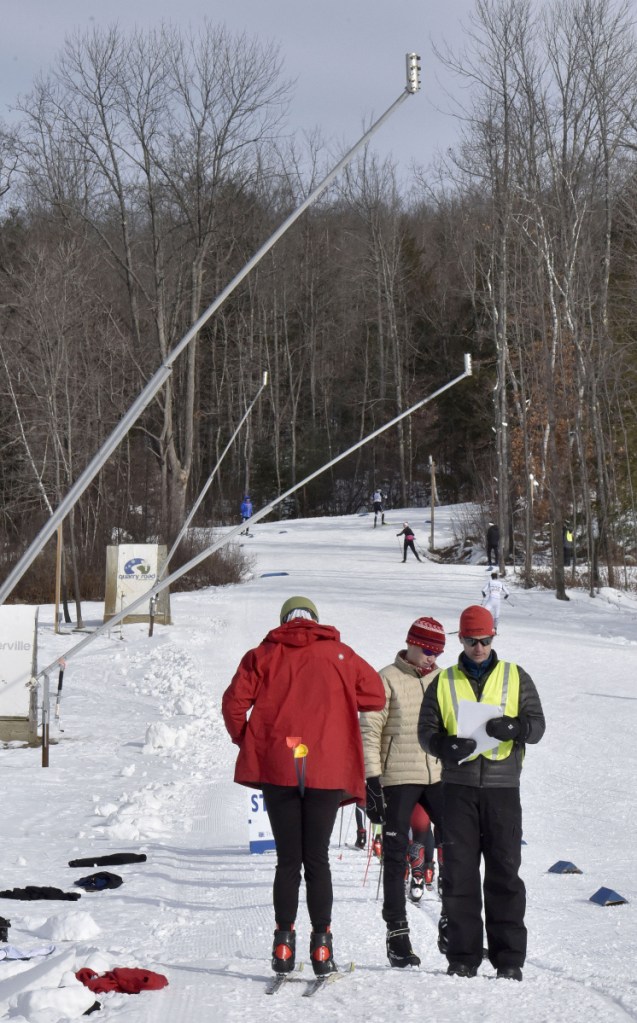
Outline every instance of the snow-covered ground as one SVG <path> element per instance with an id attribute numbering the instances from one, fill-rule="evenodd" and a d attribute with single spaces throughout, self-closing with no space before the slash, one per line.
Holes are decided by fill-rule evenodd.
<path id="1" fill-rule="evenodd" d="M 548 723 L 545 739 L 528 751 L 522 782 L 524 825 L 523 876 L 527 885 L 529 948 L 523 983 L 495 983 L 488 963 L 474 980 L 448 978 L 435 942 L 439 903 L 432 897 L 408 910 L 414 945 L 423 962 L 419 971 L 389 970 L 377 891 L 379 863 L 373 859 L 364 885 L 367 855 L 348 847 L 355 835 L 351 807 L 342 812 L 343 845 L 333 836 L 332 866 L 335 885 L 334 940 L 337 960 L 357 963 L 353 975 L 299 1004 L 303 984 L 288 985 L 272 999 L 264 995 L 274 921 L 271 904 L 273 854 L 248 854 L 248 790 L 232 784 L 235 754 L 220 717 L 220 699 L 243 653 L 277 623 L 281 603 L 298 592 L 314 599 L 323 621 L 339 627 L 343 639 L 378 669 L 393 660 L 414 617 L 433 614 L 452 632 L 464 605 L 479 602 L 485 567 L 402 562 L 397 532 L 408 517 L 422 546 L 428 539 L 427 510 L 388 511 L 388 526 L 372 529 L 372 516 L 259 523 L 245 545 L 252 558 L 252 575 L 246 584 L 172 596 L 173 627 L 156 626 L 152 639 L 141 624 L 99 638 L 69 663 L 65 677 L 59 742 L 51 748 L 50 767 L 41 768 L 39 749 L 0 749 L 3 780 L 2 889 L 44 884 L 79 893 L 73 882 L 93 871 L 68 867 L 69 859 L 127 851 L 147 853 L 147 862 L 107 868 L 124 878 L 121 888 L 82 895 L 78 902 L 0 900 L 0 916 L 11 918 L 10 942 L 25 950 L 53 942 L 53 956 L 16 964 L 0 959 L 0 1019 L 50 1023 L 79 1017 L 96 997 L 73 982 L 72 971 L 88 965 L 99 974 L 117 967 L 144 967 L 167 976 L 170 985 L 161 991 L 97 996 L 103 1008 L 91 1018 L 131 1023 L 263 1019 L 284 1023 L 301 1008 L 308 1020 L 433 1019 L 438 1023 L 515 1020 L 611 1023 L 637 1019 L 635 813 L 637 674 L 637 601 L 607 590 L 594 599 L 571 590 L 571 602 L 558 602 L 550 592 L 522 591 L 508 574 L 512 597 L 503 607 L 497 652 L 524 665 L 538 685 Z M 40 610 L 40 662 L 43 666 L 69 649 L 79 637 L 53 634 L 51 607 Z M 436 546 L 452 540 L 454 509 L 436 509 Z M 603 908 L 588 900 L 603 885 L 627 898 L 627 905 Z M 304 904 L 297 923 L 299 948 L 306 951 L 310 930 Z M 546 873 L 557 860 L 573 861 L 582 875 Z M 441 663 L 450 664 L 459 650 L 457 635 L 450 635 Z M 101 622 L 102 605 L 85 608 L 87 621 Z"/>

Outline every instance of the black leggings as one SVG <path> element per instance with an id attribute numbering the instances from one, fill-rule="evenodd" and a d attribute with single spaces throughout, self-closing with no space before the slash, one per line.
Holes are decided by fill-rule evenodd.
<path id="1" fill-rule="evenodd" d="M 265 784 L 261 787 L 276 846 L 277 860 L 273 890 L 274 909 L 277 928 L 290 931 L 297 917 L 302 865 L 304 870 L 308 911 L 314 931 L 324 931 L 330 926 L 333 899 L 332 882 L 329 861 L 329 844 L 337 813 L 343 794 L 341 790 L 334 790 L 306 788 L 303 798 L 297 787 Z"/>
<path id="2" fill-rule="evenodd" d="M 383 840 L 383 887 L 384 891 L 383 918 L 386 922 L 394 924 L 406 918 L 405 881 L 406 855 L 409 839 L 410 819 L 414 807 L 418 802 L 426 810 L 431 820 L 436 826 L 439 837 L 442 832 L 442 786 L 440 782 L 432 785 L 417 785 L 409 784 L 384 787 L 386 803 L 386 821 Z"/>
<path id="3" fill-rule="evenodd" d="M 403 560 L 406 560 L 408 550 L 410 549 L 419 562 L 421 560 L 415 547 L 413 540 L 409 540 L 405 539 L 403 549 Z"/>

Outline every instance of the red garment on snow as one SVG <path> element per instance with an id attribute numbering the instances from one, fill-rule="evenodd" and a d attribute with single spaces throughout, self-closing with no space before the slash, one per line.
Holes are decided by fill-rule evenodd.
<path id="1" fill-rule="evenodd" d="M 133 968 L 116 968 L 101 975 L 97 974 L 89 968 L 83 968 L 75 974 L 77 979 L 95 993 L 106 993 L 112 991 L 123 993 L 135 994 L 145 990 L 158 990 L 168 985 L 168 979 L 163 975 L 143 969 Z"/>
<path id="2" fill-rule="evenodd" d="M 358 711 L 379 711 L 385 706 L 385 693 L 381 677 L 368 663 L 342 642 L 337 629 L 304 619 L 295 619 L 269 632 L 260 645 L 245 654 L 222 700 L 222 711 L 226 727 L 233 741 L 240 746 L 234 777 L 238 783 L 257 788 L 264 783 L 296 787 L 298 780 L 294 754 L 286 739 L 293 737 L 308 748 L 305 764 L 305 786 L 309 788 L 342 789 L 353 799 L 365 800 L 364 764 Z"/>

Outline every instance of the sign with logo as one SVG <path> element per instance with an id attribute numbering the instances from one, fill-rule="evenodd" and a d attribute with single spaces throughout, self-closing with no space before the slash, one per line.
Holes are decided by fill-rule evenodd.
<path id="1" fill-rule="evenodd" d="M 166 556 L 166 547 L 153 544 L 125 544 L 107 548 L 107 568 L 105 610 L 104 619 L 106 621 L 151 590 L 159 580 L 161 572 Z M 157 606 L 155 615 L 157 622 L 168 624 L 170 620 L 168 588 L 157 595 Z M 141 622 L 149 620 L 149 606 L 141 605 L 123 620 L 126 622 Z"/>
<path id="2" fill-rule="evenodd" d="M 263 792 L 250 789 L 249 798 L 249 843 L 250 853 L 262 853 L 276 849 L 270 825 L 270 821 L 264 806 Z"/>
<path id="3" fill-rule="evenodd" d="M 118 546 L 117 586 L 121 610 L 152 588 L 158 580 L 158 549 L 156 545 L 141 545 L 127 544 Z"/>

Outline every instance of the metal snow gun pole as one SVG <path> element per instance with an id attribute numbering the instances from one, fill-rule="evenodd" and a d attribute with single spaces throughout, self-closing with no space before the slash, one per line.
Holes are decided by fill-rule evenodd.
<path id="1" fill-rule="evenodd" d="M 471 356 L 467 353 L 464 357 L 464 372 L 459 375 L 391 420 L 368 435 L 291 487 L 254 514 L 248 521 L 253 524 L 265 517 L 277 506 L 302 487 L 360 448 L 452 387 L 472 374 Z M 245 527 L 244 521 L 231 529 L 220 538 L 170 575 L 158 581 L 150 591 L 135 600 L 61 656 L 66 662 L 78 653 L 102 633 L 110 629 L 138 607 L 143 604 L 239 535 Z M 58 658 L 38 674 L 38 678 L 56 667 L 60 660 Z"/>
<path id="2" fill-rule="evenodd" d="M 406 54 L 407 82 L 402 93 L 343 157 L 334 168 L 260 248 L 200 316 L 169 354 L 77 480 L 0 587 L 0 605 L 4 602 L 53 534 L 132 426 L 157 394 L 172 372 L 174 362 L 210 318 L 243 280 L 308 207 L 318 199 L 337 175 L 408 96 L 420 90 L 420 57 L 414 53 Z"/>

